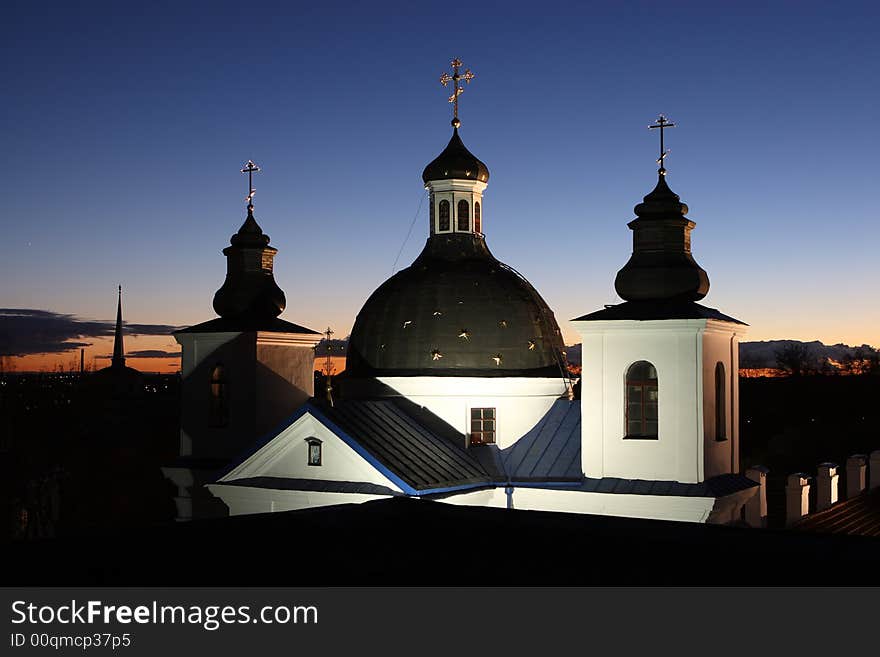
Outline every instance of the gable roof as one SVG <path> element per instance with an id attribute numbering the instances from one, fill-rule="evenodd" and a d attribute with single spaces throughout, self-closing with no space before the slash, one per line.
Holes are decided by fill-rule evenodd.
<path id="1" fill-rule="evenodd" d="M 325 424 L 358 452 L 401 486 L 405 492 L 417 495 L 485 485 L 490 482 L 490 475 L 474 456 L 465 450 L 463 436 L 435 415 L 405 400 L 384 400 L 378 401 L 344 400 L 331 406 L 314 401 L 309 403 L 310 410 L 317 419 Z"/>

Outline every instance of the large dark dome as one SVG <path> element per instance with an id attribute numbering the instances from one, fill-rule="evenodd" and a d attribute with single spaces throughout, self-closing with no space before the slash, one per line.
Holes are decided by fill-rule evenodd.
<path id="1" fill-rule="evenodd" d="M 370 296 L 357 317 L 349 342 L 346 370 L 350 377 L 402 376 L 424 375 L 498 377 L 508 376 L 561 377 L 563 341 L 553 313 L 534 288 L 516 272 L 493 257 L 482 236 L 469 233 L 430 236 L 422 252 L 412 265 L 391 277 Z"/>

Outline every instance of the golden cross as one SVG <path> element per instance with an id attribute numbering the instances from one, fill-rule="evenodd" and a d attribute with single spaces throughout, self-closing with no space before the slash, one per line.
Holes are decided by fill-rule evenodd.
<path id="1" fill-rule="evenodd" d="M 668 155 L 669 151 L 664 149 L 664 129 L 675 127 L 676 124 L 669 122 L 663 114 L 660 114 L 655 124 L 649 126 L 649 129 L 660 129 L 660 155 L 656 162 L 660 165 L 659 171 L 660 175 L 665 175 L 666 171 L 664 164 L 665 157 Z"/>
<path id="2" fill-rule="evenodd" d="M 261 171 L 260 167 L 255 164 L 252 160 L 248 160 L 241 172 L 243 173 L 247 173 L 249 177 L 249 182 L 248 186 L 249 192 L 245 200 L 251 205 L 256 190 L 253 188 L 253 174 Z"/>
<path id="3" fill-rule="evenodd" d="M 458 117 L 458 98 L 465 90 L 458 84 L 462 80 L 468 84 L 474 78 L 474 74 L 467 68 L 463 74 L 458 73 L 462 63 L 457 57 L 450 62 L 454 73 L 450 76 L 446 71 L 441 75 L 440 82 L 445 88 L 451 80 L 453 84 L 453 93 L 449 96 L 448 101 L 453 104 L 453 115 L 452 125 L 457 129 L 460 125 L 460 121 Z"/>

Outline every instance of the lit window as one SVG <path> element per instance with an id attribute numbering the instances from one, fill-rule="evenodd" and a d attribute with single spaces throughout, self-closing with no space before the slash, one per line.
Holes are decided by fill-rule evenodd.
<path id="1" fill-rule="evenodd" d="M 210 383 L 210 392 L 209 425 L 216 427 L 224 427 L 228 425 L 229 418 L 228 405 L 228 393 L 225 367 L 219 363 L 211 370 Z"/>
<path id="2" fill-rule="evenodd" d="M 441 200 L 439 204 L 439 220 L 438 231 L 445 232 L 450 230 L 450 204 L 448 200 Z"/>
<path id="3" fill-rule="evenodd" d="M 496 412 L 495 408 L 471 408 L 471 421 L 470 444 L 495 444 L 496 422 Z"/>
<path id="4" fill-rule="evenodd" d="M 306 440 L 308 448 L 308 466 L 322 466 L 322 445 L 321 441 L 315 438 L 309 438 Z"/>
<path id="5" fill-rule="evenodd" d="M 638 361 L 629 367 L 626 373 L 626 438 L 656 439 L 658 435 L 658 381 L 656 369 L 652 364 L 646 361 Z"/>
<path id="6" fill-rule="evenodd" d="M 469 203 L 465 200 L 459 200 L 457 208 L 457 231 L 468 231 L 470 228 Z"/>
<path id="7" fill-rule="evenodd" d="M 476 233 L 481 233 L 481 205 L 479 202 L 475 202 L 474 207 L 474 229 Z"/>
<path id="8" fill-rule="evenodd" d="M 724 364 L 717 362 L 715 370 L 715 439 L 719 441 L 723 441 L 727 439 L 726 405 L 726 381 Z"/>

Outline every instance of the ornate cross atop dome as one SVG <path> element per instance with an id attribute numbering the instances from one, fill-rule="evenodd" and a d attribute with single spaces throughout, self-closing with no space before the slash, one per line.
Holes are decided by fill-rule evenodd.
<path id="1" fill-rule="evenodd" d="M 669 122 L 665 115 L 660 114 L 655 124 L 648 126 L 651 129 L 659 129 L 660 135 L 660 157 L 656 160 L 659 167 L 658 173 L 661 175 L 666 175 L 666 170 L 664 166 L 665 159 L 669 152 L 664 146 L 664 129 L 676 127 L 676 124 Z"/>
<path id="2" fill-rule="evenodd" d="M 248 174 L 248 194 L 245 199 L 251 207 L 256 190 L 253 186 L 253 174 L 261 171 L 260 167 L 255 164 L 252 160 L 248 160 L 241 172 Z"/>
<path id="3" fill-rule="evenodd" d="M 445 88 L 451 80 L 453 84 L 453 93 L 449 96 L 448 101 L 453 104 L 453 117 L 452 122 L 453 127 L 458 128 L 461 124 L 458 114 L 458 97 L 465 91 L 458 83 L 463 80 L 467 84 L 476 76 L 467 68 L 463 74 L 458 73 L 462 63 L 457 57 L 450 62 L 454 73 L 450 76 L 448 72 L 444 72 L 440 78 L 440 82 Z"/>

